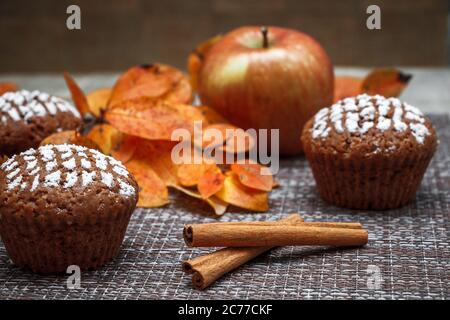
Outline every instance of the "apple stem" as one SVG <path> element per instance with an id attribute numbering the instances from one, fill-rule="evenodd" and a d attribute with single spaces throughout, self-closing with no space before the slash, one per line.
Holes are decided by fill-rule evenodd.
<path id="1" fill-rule="evenodd" d="M 263 48 L 267 48 L 269 47 L 268 34 L 268 28 L 266 26 L 262 26 L 264 27 L 261 27 L 261 31 L 263 38 Z"/>

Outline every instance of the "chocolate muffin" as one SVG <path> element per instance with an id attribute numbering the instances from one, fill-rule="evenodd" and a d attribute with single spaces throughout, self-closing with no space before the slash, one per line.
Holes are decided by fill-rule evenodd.
<path id="1" fill-rule="evenodd" d="M 326 201 L 339 206 L 358 209 L 374 209 L 378 210 L 396 208 L 404 205 L 413 199 L 420 184 L 426 169 L 437 147 L 436 133 L 429 119 L 418 109 L 395 98 L 386 98 L 378 95 L 372 96 L 363 94 L 356 97 L 344 99 L 327 108 L 322 109 L 306 124 L 301 137 L 305 153 L 312 169 L 319 193 Z"/>
<path id="2" fill-rule="evenodd" d="M 76 129 L 81 123 L 80 115 L 76 108 L 66 101 L 57 97 L 37 91 L 30 92 L 25 90 L 14 92 L 8 92 L 0 96 L 0 155 L 5 155 L 10 156 L 33 147 L 37 147 L 43 139 L 53 133 L 59 131 Z"/>
<path id="3" fill-rule="evenodd" d="M 117 255 L 125 234 L 130 217 L 134 210 L 138 199 L 136 182 L 123 165 L 118 161 L 95 150 L 80 146 L 63 144 L 42 146 L 37 149 L 30 149 L 9 159 L 0 166 L 0 235 L 11 259 L 18 267 L 26 267 L 37 273 L 52 273 L 65 272 L 68 265 L 77 265 L 82 269 L 95 269 L 105 264 Z"/>

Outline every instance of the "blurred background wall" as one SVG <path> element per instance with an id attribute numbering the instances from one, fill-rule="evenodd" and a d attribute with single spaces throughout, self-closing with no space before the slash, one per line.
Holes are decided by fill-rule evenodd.
<path id="1" fill-rule="evenodd" d="M 187 55 L 200 42 L 214 35 L 244 25 L 276 25 L 298 29 L 310 34 L 319 40 L 330 54 L 334 63 L 340 65 L 372 66 L 381 65 L 413 65 L 440 66 L 449 64 L 449 0 L 255 0 L 163 0 L 159 1 L 141 0 L 82 0 L 78 1 L 54 0 L 0 0 L 0 73 L 11 72 L 33 72 L 69 70 L 73 72 L 122 70 L 133 64 L 158 61 L 184 68 Z M 366 25 L 366 8 L 371 4 L 378 4 L 382 10 L 381 30 L 367 30 Z M 81 7 L 81 30 L 70 31 L 66 27 L 66 7 L 74 3 Z"/>

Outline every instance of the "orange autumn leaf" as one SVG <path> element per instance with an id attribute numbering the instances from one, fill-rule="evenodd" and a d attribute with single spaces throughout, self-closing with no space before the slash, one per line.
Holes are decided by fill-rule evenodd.
<path id="1" fill-rule="evenodd" d="M 366 93 L 370 95 L 374 95 L 378 94 L 387 97 L 396 97 L 400 95 L 411 79 L 411 75 L 402 72 L 394 68 L 380 68 L 372 70 L 365 78 L 350 76 L 336 76 L 335 80 L 334 103 L 347 97 L 352 97 L 362 93 Z"/>
<path id="2" fill-rule="evenodd" d="M 137 161 L 144 162 L 159 176 L 166 186 L 179 190 L 192 197 L 202 199 L 202 197 L 198 192 L 187 189 L 180 185 L 177 175 L 177 165 L 172 162 L 171 153 L 176 142 L 169 141 L 147 140 L 141 139 L 139 146 L 136 150 L 130 162 Z M 211 196 L 209 199 L 204 199 L 214 210 L 217 215 L 221 215 L 226 211 L 227 205 L 226 203 L 219 199 Z"/>
<path id="3" fill-rule="evenodd" d="M 106 108 L 111 94 L 111 89 L 109 88 L 102 88 L 104 89 L 99 89 L 91 92 L 86 96 L 89 107 L 90 112 L 95 116 L 97 117 L 101 116 L 102 112 L 107 109 Z"/>
<path id="4" fill-rule="evenodd" d="M 13 92 L 19 90 L 18 86 L 14 83 L 10 82 L 0 82 L 0 96 L 7 92 Z"/>
<path id="5" fill-rule="evenodd" d="M 163 206 L 169 202 L 168 194 L 168 190 L 163 180 L 158 176 L 150 165 L 141 159 L 133 159 L 126 164 L 126 166 L 129 171 L 135 178 L 139 186 L 139 198 L 137 206 L 147 208 Z"/>
<path id="6" fill-rule="evenodd" d="M 216 215 L 219 216 L 223 215 L 226 211 L 228 205 L 229 204 L 214 196 L 207 198 L 209 199 L 204 199 L 199 193 L 193 190 L 185 188 L 181 186 L 172 186 L 177 190 L 178 190 L 191 197 L 205 201 L 213 208 Z"/>
<path id="7" fill-rule="evenodd" d="M 151 64 L 132 67 L 119 77 L 112 90 L 108 106 L 112 107 L 118 105 L 127 100 L 131 100 L 144 97 L 148 98 L 165 100 L 176 103 L 190 103 L 192 99 L 192 91 L 188 81 L 182 72 L 177 69 L 167 65 L 159 64 Z"/>
<path id="8" fill-rule="evenodd" d="M 198 181 L 205 170 L 204 165 L 205 164 L 182 164 L 177 166 L 177 177 L 180 184 L 180 185 L 184 186 L 189 187 L 197 185 Z"/>
<path id="9" fill-rule="evenodd" d="M 357 77 L 349 76 L 336 76 L 335 78 L 334 99 L 334 103 L 345 98 L 350 97 L 356 96 L 361 93 L 362 79 Z"/>
<path id="10" fill-rule="evenodd" d="M 191 154 L 190 158 L 186 163 L 182 163 L 177 165 L 177 178 L 180 185 L 184 186 L 189 187 L 197 185 L 200 179 L 206 171 L 213 168 L 217 168 L 217 166 L 212 160 L 203 158 L 202 154 L 195 149 L 196 148 L 191 148 Z"/>
<path id="11" fill-rule="evenodd" d="M 195 145 L 204 149 L 218 149 L 223 152 L 232 153 L 244 153 L 252 149 L 255 145 L 255 138 L 244 130 L 242 129 L 227 123 L 216 123 L 206 126 L 203 130 L 202 137 L 202 141 L 194 141 Z"/>
<path id="12" fill-rule="evenodd" d="M 399 96 L 409 82 L 412 76 L 409 74 L 404 73 L 399 70 L 392 68 L 379 68 L 381 69 L 376 69 L 366 76 L 361 85 L 362 92 L 372 95 L 378 94 L 382 95 L 386 97 L 395 97 Z"/>
<path id="13" fill-rule="evenodd" d="M 203 64 L 204 58 L 207 53 L 222 37 L 222 35 L 218 35 L 212 38 L 211 38 L 206 41 L 202 42 L 188 57 L 187 67 L 190 77 L 190 82 L 192 87 L 194 91 L 198 89 L 198 82 L 199 74 Z"/>
<path id="14" fill-rule="evenodd" d="M 226 211 L 228 207 L 228 203 L 225 202 L 219 198 L 214 196 L 212 196 L 204 200 L 214 209 L 216 215 L 219 216 L 223 215 Z"/>
<path id="15" fill-rule="evenodd" d="M 89 105 L 87 99 L 85 95 L 73 78 L 71 77 L 69 73 L 65 72 L 64 73 L 64 78 L 68 88 L 71 94 L 72 99 L 74 103 L 81 115 L 84 115 L 90 111 Z"/>
<path id="16" fill-rule="evenodd" d="M 91 129 L 87 135 L 88 138 L 96 143 L 100 148 L 103 153 L 109 155 L 114 147 L 122 137 L 122 133 L 112 126 L 108 124 L 98 124 Z"/>
<path id="17" fill-rule="evenodd" d="M 128 134 L 151 140 L 171 140 L 172 132 L 176 129 L 186 129 L 192 132 L 195 121 L 203 121 L 203 117 L 197 108 L 189 105 L 175 104 L 160 100 L 156 100 L 145 98 L 140 99 L 124 101 L 119 107 L 115 107 L 107 110 L 105 114 L 106 120 L 122 132 Z"/>
<path id="18" fill-rule="evenodd" d="M 135 151 L 139 144 L 141 140 L 140 138 L 123 134 L 122 134 L 120 139 L 113 145 L 111 150 L 111 154 L 115 159 L 119 160 L 124 164 L 128 162 L 133 156 Z"/>
<path id="19" fill-rule="evenodd" d="M 208 106 L 202 105 L 197 107 L 199 111 L 200 111 L 204 118 L 204 125 L 206 125 L 206 126 L 218 123 L 228 123 L 228 121 L 221 115 L 216 111 L 210 107 Z"/>
<path id="20" fill-rule="evenodd" d="M 231 124 L 225 123 L 216 123 L 203 128 L 202 141 L 198 145 L 205 149 L 207 148 L 210 149 L 225 145 L 226 142 L 233 137 L 233 131 L 239 129 Z"/>
<path id="21" fill-rule="evenodd" d="M 223 187 L 220 191 L 215 194 L 218 198 L 224 201 L 238 207 L 254 211 L 266 211 L 269 209 L 268 202 L 268 196 L 267 192 L 249 188 L 241 184 L 236 174 L 230 173 L 226 175 Z"/>
<path id="22" fill-rule="evenodd" d="M 141 140 L 139 147 L 135 151 L 131 161 L 134 159 L 145 162 L 156 172 L 161 179 L 165 182 L 166 186 L 171 186 L 178 185 L 177 172 L 177 166 L 172 162 L 171 153 L 176 142 L 159 140 Z"/>
<path id="23" fill-rule="evenodd" d="M 73 144 L 87 147 L 93 149 L 102 150 L 97 143 L 86 136 L 81 135 L 76 130 L 72 130 L 65 131 L 59 132 L 52 134 L 41 141 L 40 145 L 55 144 Z"/>
<path id="24" fill-rule="evenodd" d="M 251 150 L 255 147 L 256 139 L 255 137 L 247 132 L 241 128 L 236 128 L 232 133 L 231 137 L 226 140 L 225 145 L 220 148 L 225 152 L 230 153 L 238 154 L 247 152 Z"/>
<path id="25" fill-rule="evenodd" d="M 274 183 L 273 176 L 270 169 L 257 163 L 235 163 L 231 165 L 231 171 L 235 173 L 242 184 L 246 186 L 251 188 L 256 189 L 263 191 L 271 191 L 273 187 Z"/>
<path id="26" fill-rule="evenodd" d="M 272 189 L 279 188 L 280 186 L 280 184 L 274 177 L 273 182 Z"/>
<path id="27" fill-rule="evenodd" d="M 215 194 L 220 190 L 221 190 L 224 184 L 225 177 L 220 169 L 216 165 L 215 167 L 207 169 L 199 179 L 198 181 L 197 188 L 201 196 L 205 199 L 209 198 Z"/>

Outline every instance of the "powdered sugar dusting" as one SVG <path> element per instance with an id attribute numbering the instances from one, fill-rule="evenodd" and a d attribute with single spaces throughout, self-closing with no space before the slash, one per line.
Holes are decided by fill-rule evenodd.
<path id="1" fill-rule="evenodd" d="M 7 189 L 10 190 L 11 190 L 15 188 L 21 184 L 23 177 L 21 176 L 19 176 L 9 183 L 8 182 Z"/>
<path id="2" fill-rule="evenodd" d="M 82 158 L 80 159 L 81 165 L 84 169 L 89 169 L 91 168 L 91 164 L 89 160 Z M 83 154 L 85 155 L 84 152 Z"/>
<path id="3" fill-rule="evenodd" d="M 312 133 L 313 138 L 324 137 L 329 133 L 327 132 L 326 131 L 325 133 L 327 124 L 325 120 L 328 113 L 328 108 L 323 108 L 317 113 L 315 117 L 315 121 Z"/>
<path id="4" fill-rule="evenodd" d="M 5 173 L 7 185 L 7 190 L 28 190 L 32 192 L 40 187 L 49 188 L 62 188 L 67 189 L 81 187 L 87 187 L 93 183 L 100 183 L 108 187 L 110 190 L 124 196 L 132 196 L 136 194 L 137 190 L 123 178 L 129 178 L 129 173 L 120 161 L 96 151 L 81 146 L 67 145 L 44 145 L 36 150 L 31 149 L 7 160 L 0 167 Z"/>
<path id="5" fill-rule="evenodd" d="M 29 155 L 34 155 L 36 154 L 36 150 L 31 148 L 32 149 L 29 149 L 23 152 L 23 155 L 26 155 L 31 156 Z"/>
<path id="6" fill-rule="evenodd" d="M 76 108 L 68 102 L 62 99 L 50 95 L 46 93 L 42 93 L 38 91 L 31 92 L 26 90 L 21 90 L 14 92 L 7 92 L 0 97 L 0 114 L 2 114 L 1 120 L 4 124 L 10 121 L 16 122 L 20 121 L 27 122 L 32 118 L 37 117 L 42 117 L 48 114 L 55 115 L 58 111 L 63 112 L 69 112 L 80 119 L 80 114 Z"/>
<path id="7" fill-rule="evenodd" d="M 9 178 L 9 180 L 13 178 L 18 174 L 19 174 L 20 170 L 20 168 L 18 168 L 8 174 L 6 176 L 8 180 Z"/>
<path id="8" fill-rule="evenodd" d="M 425 124 L 425 118 L 420 110 L 406 103 L 402 103 L 398 98 L 386 98 L 379 95 L 374 96 L 370 96 L 366 94 L 362 94 L 352 98 L 346 98 L 336 103 L 329 108 L 323 108 L 315 115 L 314 122 L 311 133 L 313 139 L 323 139 L 327 137 L 332 129 L 340 134 L 347 132 L 353 135 L 364 135 L 370 130 L 374 129 L 382 132 L 391 129 L 398 132 L 404 132 L 409 130 L 419 144 L 423 144 L 426 136 L 431 134 Z"/>
<path id="9" fill-rule="evenodd" d="M 14 156 L 13 156 L 4 162 L 0 165 L 0 169 L 4 170 L 14 162 L 15 162 L 16 158 L 15 154 Z"/>
<path id="10" fill-rule="evenodd" d="M 125 176 L 125 177 L 128 176 L 128 172 L 124 167 L 118 166 L 114 166 L 113 169 L 113 171 L 117 173 L 118 175 Z"/>
<path id="11" fill-rule="evenodd" d="M 403 109 L 401 108 L 395 108 L 395 110 L 392 118 L 395 130 L 401 132 L 401 131 L 405 131 L 407 128 L 407 127 L 406 123 L 402 121 Z"/>
<path id="12" fill-rule="evenodd" d="M 93 182 L 96 175 L 96 172 L 94 171 L 89 172 L 85 171 L 83 171 L 82 174 L 82 186 L 87 186 Z"/>
<path id="13" fill-rule="evenodd" d="M 107 172 L 102 171 L 101 174 L 101 178 L 103 183 L 109 187 L 112 187 L 114 183 L 114 179 L 112 174 Z"/>
<path id="14" fill-rule="evenodd" d="M 102 170 L 106 170 L 108 166 L 108 164 L 105 158 L 97 155 L 94 155 L 95 158 L 96 156 L 96 161 L 95 163 L 96 167 Z"/>
<path id="15" fill-rule="evenodd" d="M 13 157 L 9 159 L 0 166 L 0 168 L 6 172 L 8 172 L 14 169 L 18 164 L 17 160 L 16 162 L 15 160 L 15 156 L 13 156 Z"/>
<path id="16" fill-rule="evenodd" d="M 51 172 L 57 165 L 57 161 L 55 160 L 51 161 L 50 161 L 45 164 L 45 167 L 46 171 Z"/>
<path id="17" fill-rule="evenodd" d="M 388 119 L 384 117 L 379 116 L 378 122 L 376 127 L 381 131 L 385 131 L 389 129 L 391 125 L 391 119 Z"/>
<path id="18" fill-rule="evenodd" d="M 72 158 L 62 163 L 64 167 L 70 170 L 74 170 L 76 166 L 75 158 Z"/>
<path id="19" fill-rule="evenodd" d="M 120 179 L 119 180 L 120 189 L 119 192 L 120 194 L 126 196 L 132 196 L 135 192 L 134 188 L 132 186 Z"/>
<path id="20" fill-rule="evenodd" d="M 39 151 L 42 156 L 43 161 L 51 161 L 54 159 L 55 155 L 55 154 L 51 145 L 46 145 L 39 148 Z"/>
<path id="21" fill-rule="evenodd" d="M 34 176 L 35 175 L 40 171 L 40 167 L 36 167 L 36 168 L 32 170 L 29 174 L 30 176 Z"/>
<path id="22" fill-rule="evenodd" d="M 76 183 L 78 179 L 78 177 L 77 172 L 73 171 L 66 174 L 66 180 L 63 187 L 65 188 L 69 188 L 73 187 Z"/>
<path id="23" fill-rule="evenodd" d="M 58 169 L 57 171 L 51 173 L 45 176 L 45 180 L 44 185 L 47 187 L 56 187 L 59 185 L 61 177 L 61 173 Z"/>
<path id="24" fill-rule="evenodd" d="M 425 138 L 429 133 L 427 127 L 420 123 L 411 123 L 410 126 L 412 133 L 416 139 L 419 143 L 423 143 Z"/>
<path id="25" fill-rule="evenodd" d="M 35 175 L 37 176 L 34 176 L 31 189 L 29 190 L 32 192 L 38 187 L 39 183 L 39 175 Z"/>

